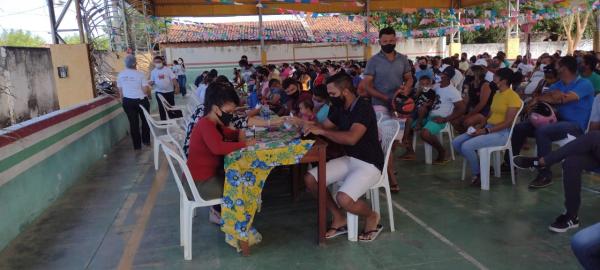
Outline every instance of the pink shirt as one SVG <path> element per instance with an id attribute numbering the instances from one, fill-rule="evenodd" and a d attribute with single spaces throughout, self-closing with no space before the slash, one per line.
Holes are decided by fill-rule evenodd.
<path id="1" fill-rule="evenodd" d="M 285 69 L 280 73 L 282 74 L 280 74 L 282 81 L 286 79 L 291 76 L 290 75 L 291 70 L 289 67 Z"/>

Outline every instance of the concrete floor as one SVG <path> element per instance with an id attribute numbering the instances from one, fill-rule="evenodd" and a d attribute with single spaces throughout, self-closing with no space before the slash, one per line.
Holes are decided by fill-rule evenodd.
<path id="1" fill-rule="evenodd" d="M 560 177 L 550 188 L 534 191 L 527 190 L 527 184 L 533 175 L 529 172 L 519 171 L 517 186 L 511 186 L 509 176 L 492 180 L 491 191 L 483 192 L 460 181 L 461 159 L 443 166 L 428 166 L 421 161 L 396 163 L 402 192 L 393 196 L 396 232 L 390 234 L 387 218 L 382 219 L 386 229 L 374 243 L 350 243 L 343 237 L 328 241 L 325 247 L 315 245 L 316 225 L 316 202 L 305 193 L 299 202 L 292 202 L 289 192 L 289 181 L 282 177 L 275 177 L 267 182 L 262 211 L 257 217 L 255 225 L 264 234 L 263 242 L 252 249 L 251 257 L 242 257 L 223 241 L 223 235 L 217 227 L 208 223 L 205 209 L 193 221 L 193 261 L 183 261 L 183 250 L 179 245 L 178 192 L 164 159 L 158 172 L 153 169 L 150 147 L 136 153 L 131 150 L 130 142 L 127 138 L 54 204 L 5 249 L 0 254 L 0 269 L 273 269 L 579 269 L 578 264 L 570 250 L 569 239 L 574 232 L 555 234 L 548 232 L 547 227 L 562 210 L 562 187 Z M 600 221 L 600 193 L 584 189 L 581 216 L 583 227 Z M 584 182 L 585 187 L 600 190 L 600 179 L 587 176 Z"/>

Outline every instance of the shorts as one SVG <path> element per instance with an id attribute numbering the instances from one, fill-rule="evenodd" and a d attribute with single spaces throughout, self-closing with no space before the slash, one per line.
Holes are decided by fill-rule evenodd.
<path id="1" fill-rule="evenodd" d="M 432 120 L 432 119 L 438 117 L 436 116 L 429 116 L 424 120 L 425 124 L 423 125 L 423 129 L 427 129 L 432 135 L 436 135 L 438 134 L 446 127 L 447 123 L 444 123 L 440 124 L 433 121 Z M 413 129 L 416 125 L 417 121 L 413 121 L 412 125 Z"/>
<path id="2" fill-rule="evenodd" d="M 203 181 L 194 181 L 196 188 L 200 196 L 204 200 L 209 200 L 221 198 L 223 197 L 224 185 L 224 176 L 215 176 Z M 189 200 L 194 201 L 193 196 L 186 183 L 184 183 L 183 186 L 186 192 L 186 194 Z"/>
<path id="3" fill-rule="evenodd" d="M 331 160 L 326 163 L 326 186 L 339 182 L 342 183 L 338 192 L 343 192 L 353 199 L 355 202 L 368 191 L 372 186 L 378 182 L 381 176 L 381 171 L 372 164 L 366 162 L 349 156 L 345 156 Z M 318 182 L 318 167 L 315 167 L 308 171 Z"/>

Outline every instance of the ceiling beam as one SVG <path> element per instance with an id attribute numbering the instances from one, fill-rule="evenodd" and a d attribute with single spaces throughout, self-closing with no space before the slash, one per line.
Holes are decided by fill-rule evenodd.
<path id="1" fill-rule="evenodd" d="M 202 17 L 225 16 L 257 15 L 255 1 L 249 0 L 237 0 L 244 5 L 230 5 L 214 3 L 210 3 L 194 0 L 152 0 L 153 12 L 149 12 L 159 17 Z M 355 1 L 339 1 L 322 2 L 317 4 L 290 3 L 271 1 L 262 1 L 267 8 L 263 9 L 265 15 L 280 14 L 279 9 L 321 13 L 350 13 L 359 14 L 365 11 L 363 7 L 357 5 Z M 405 8 L 447 8 L 451 7 L 453 1 L 455 7 L 461 6 L 466 7 L 488 3 L 491 1 L 477 0 L 464 0 L 460 1 L 442 0 L 373 0 L 369 2 L 371 11 L 399 11 Z M 137 2 L 134 0 L 127 0 L 130 2 Z"/>

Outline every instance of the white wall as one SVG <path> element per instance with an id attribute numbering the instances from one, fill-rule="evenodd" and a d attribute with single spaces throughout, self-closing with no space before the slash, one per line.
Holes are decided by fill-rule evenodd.
<path id="1" fill-rule="evenodd" d="M 537 58 L 544 53 L 548 53 L 552 54 L 556 52 L 556 50 L 560 50 L 565 54 L 567 50 L 567 45 L 566 41 L 559 41 L 555 42 L 531 42 L 531 54 L 533 58 Z M 490 43 L 488 44 L 462 44 L 462 51 L 467 53 L 469 57 L 472 55 L 481 54 L 487 52 L 491 54 L 495 54 L 496 52 L 505 50 L 505 43 Z M 578 46 L 577 50 L 582 50 L 589 51 L 593 50 L 593 40 L 590 39 L 586 40 L 582 40 Z M 526 43 L 521 41 L 520 46 L 520 54 L 525 56 L 526 50 Z"/>
<path id="2" fill-rule="evenodd" d="M 238 66 L 238 61 L 242 55 L 248 56 L 249 61 L 253 63 L 260 63 L 260 45 L 230 45 L 226 46 L 221 45 L 198 47 L 170 47 L 164 44 L 168 64 L 180 57 L 184 59 L 187 68 L 188 82 L 192 83 L 195 77 L 202 71 L 214 68 L 221 74 L 231 77 L 233 68 Z M 300 62 L 311 62 L 315 59 L 324 60 L 330 60 L 363 59 L 363 46 L 359 45 L 322 43 L 312 44 L 272 44 L 266 46 L 268 63 L 280 64 L 285 62 L 290 63 L 295 61 Z M 446 38 L 433 38 L 431 39 L 410 39 L 398 43 L 397 50 L 407 55 L 411 58 L 422 55 L 442 55 L 446 52 L 443 45 Z M 378 53 L 380 49 L 379 45 L 372 45 L 372 54 Z M 312 46 L 314 48 L 303 48 Z"/>

